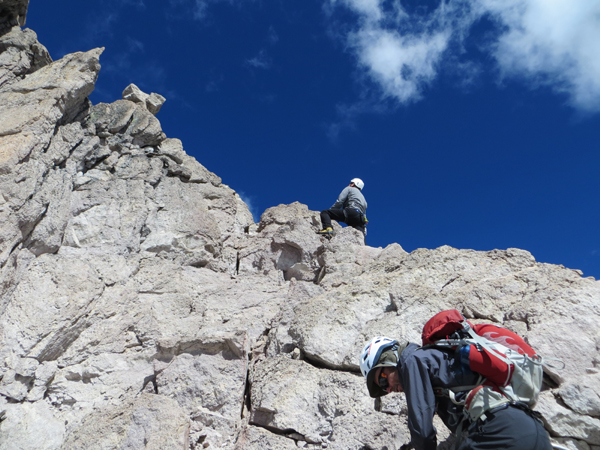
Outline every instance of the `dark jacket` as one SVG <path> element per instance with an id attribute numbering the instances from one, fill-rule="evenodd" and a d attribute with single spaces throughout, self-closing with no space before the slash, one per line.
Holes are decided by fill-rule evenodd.
<path id="1" fill-rule="evenodd" d="M 451 350 L 432 348 L 420 348 L 415 344 L 409 344 L 401 354 L 397 366 L 401 384 L 406 395 L 408 410 L 408 423 L 411 434 L 411 443 L 416 450 L 435 450 L 437 445 L 436 431 L 433 425 L 433 414 L 437 414 L 451 431 L 455 433 L 460 419 L 463 417 L 463 407 L 455 404 L 446 396 L 435 396 L 434 388 L 448 388 L 462 386 L 472 386 L 478 381 L 478 375 L 462 364 L 459 355 Z M 486 413 L 485 421 L 465 424 L 468 428 L 468 435 L 460 444 L 460 450 L 481 450 L 485 449 L 504 450 L 552 450 L 549 437 L 542 424 L 529 409 L 507 405 L 498 410 Z"/>
<path id="2" fill-rule="evenodd" d="M 416 450 L 435 450 L 437 444 L 436 431 L 433 425 L 433 417 L 436 412 L 453 433 L 458 426 L 457 418 L 462 416 L 462 407 L 457 406 L 446 397 L 435 397 L 434 388 L 447 388 L 451 387 L 475 385 L 479 377 L 461 364 L 460 360 L 453 351 L 431 348 L 423 349 L 411 342 L 401 354 L 398 363 L 398 370 L 401 384 L 405 393 L 408 407 L 408 423 L 411 434 L 411 441 Z"/>

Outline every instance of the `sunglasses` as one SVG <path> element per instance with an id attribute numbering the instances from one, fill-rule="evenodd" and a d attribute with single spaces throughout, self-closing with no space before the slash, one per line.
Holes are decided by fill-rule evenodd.
<path id="1" fill-rule="evenodd" d="M 378 379 L 378 383 L 379 387 L 385 390 L 389 387 L 388 377 L 387 373 L 386 375 L 382 369 L 381 371 Z"/>

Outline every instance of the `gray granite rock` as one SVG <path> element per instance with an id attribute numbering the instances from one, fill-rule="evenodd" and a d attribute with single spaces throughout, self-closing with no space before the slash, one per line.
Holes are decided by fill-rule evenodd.
<path id="1" fill-rule="evenodd" d="M 25 25 L 27 12 L 28 8 L 29 0 L 0 0 L 0 35 L 4 34 L 6 29 L 17 25 L 21 27 Z"/>
<path id="2" fill-rule="evenodd" d="M 0 90 L 5 89 L 9 85 L 24 78 L 27 75 L 52 62 L 51 58 L 46 48 L 38 42 L 36 34 L 31 30 L 27 29 L 23 30 L 18 26 L 13 28 L 7 33 L 0 36 Z"/>
<path id="3" fill-rule="evenodd" d="M 147 94 L 143 92 L 134 84 L 130 84 L 130 85 L 126 87 L 122 94 L 123 99 L 138 103 L 145 107 L 148 111 L 154 115 L 156 115 L 166 100 L 163 96 L 155 93 Z"/>
<path id="4" fill-rule="evenodd" d="M 511 249 L 484 252 L 443 247 L 405 252 L 398 243 L 382 248 L 368 247 L 358 231 L 336 224 L 332 240 L 315 234 L 320 225 L 318 213 L 297 202 L 268 208 L 256 225 L 246 204 L 221 179 L 186 153 L 180 140 L 166 137 L 155 115 L 163 99 L 130 85 L 116 102 L 93 105 L 87 100 L 98 75 L 101 49 L 69 55 L 53 63 L 33 32 L 13 27 L 26 13 L 27 2 L 1 0 L 0 5 L 14 23 L 0 34 L 0 419 L 0 449 L 152 448 L 287 449 L 398 449 L 409 441 L 404 396 L 389 396 L 376 403 L 369 398 L 356 359 L 365 341 L 378 334 L 419 342 L 422 325 L 438 311 L 455 307 L 473 321 L 500 324 L 522 335 L 544 357 L 561 359 L 545 366 L 547 380 L 538 405 L 547 429 L 561 446 L 579 450 L 600 448 L 600 328 L 600 283 L 565 267 L 538 263 L 527 250 Z M 454 436 L 436 418 L 440 450 L 452 448 Z"/>

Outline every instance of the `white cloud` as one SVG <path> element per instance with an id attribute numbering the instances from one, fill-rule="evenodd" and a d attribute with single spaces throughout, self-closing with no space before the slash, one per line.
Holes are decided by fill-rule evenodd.
<path id="1" fill-rule="evenodd" d="M 514 78 L 525 79 L 534 87 L 546 85 L 558 92 L 567 93 L 570 103 L 579 110 L 593 112 L 600 111 L 600 2 L 596 0 L 449 0 L 430 12 L 422 9 L 409 15 L 396 0 L 327 0 L 326 4 L 335 15 L 335 7 L 343 6 L 353 11 L 358 19 L 353 30 L 345 35 L 349 48 L 355 55 L 359 66 L 380 88 L 384 97 L 391 97 L 402 103 L 418 100 L 423 94 L 424 89 L 444 71 L 444 64 L 466 64 L 458 58 L 464 53 L 465 43 L 470 43 L 472 26 L 485 17 L 496 27 L 494 38 L 479 47 L 494 58 L 502 78 Z"/>
<path id="2" fill-rule="evenodd" d="M 600 111 L 600 2 L 593 0 L 512 0 L 513 5 L 510 9 L 495 0 L 484 0 L 483 3 L 496 20 L 506 27 L 506 32 L 500 36 L 492 51 L 504 75 L 511 76 L 528 77 L 537 85 L 542 84 L 547 85 L 558 91 L 568 93 L 572 106 L 585 111 Z"/>
<path id="3" fill-rule="evenodd" d="M 257 56 L 253 58 L 246 60 L 246 64 L 254 68 L 263 69 L 268 69 L 271 67 L 272 63 L 270 58 L 265 51 L 266 50 L 261 50 Z"/>
<path id="4" fill-rule="evenodd" d="M 374 28 L 360 31 L 350 36 L 349 41 L 356 50 L 360 65 L 366 69 L 371 77 L 380 84 L 386 96 L 393 96 L 401 102 L 408 102 L 420 98 L 422 86 L 428 84 L 435 78 L 437 71 L 436 66 L 448 45 L 449 37 L 448 33 L 442 31 L 431 35 L 427 34 L 419 36 L 409 35 L 403 35 L 397 32 Z"/>
<path id="5" fill-rule="evenodd" d="M 195 3 L 193 12 L 194 18 L 194 19 L 201 20 L 205 18 L 206 16 L 206 12 L 208 8 L 208 3 L 210 3 L 206 0 L 196 0 Z"/>

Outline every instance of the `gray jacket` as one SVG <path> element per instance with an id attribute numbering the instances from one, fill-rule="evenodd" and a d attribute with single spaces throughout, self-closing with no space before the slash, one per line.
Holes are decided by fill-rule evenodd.
<path id="1" fill-rule="evenodd" d="M 405 394 L 408 408 L 408 423 L 414 448 L 418 450 L 435 450 L 437 446 L 436 431 L 433 425 L 433 417 L 436 412 L 453 433 L 458 425 L 456 418 L 462 415 L 462 408 L 455 405 L 446 397 L 435 397 L 434 388 L 444 388 L 473 385 L 477 383 L 478 376 L 461 364 L 460 359 L 451 351 L 445 351 L 434 348 L 422 348 L 411 342 L 401 354 L 398 363 L 398 371 Z"/>
<path id="2" fill-rule="evenodd" d="M 361 192 L 358 188 L 354 187 L 347 186 L 340 194 L 337 200 L 331 208 L 332 209 L 340 209 L 351 208 L 359 210 L 362 214 L 366 214 L 367 203 L 364 197 Z"/>

